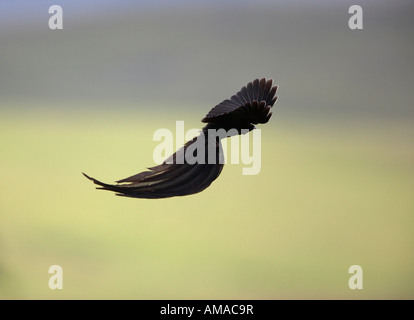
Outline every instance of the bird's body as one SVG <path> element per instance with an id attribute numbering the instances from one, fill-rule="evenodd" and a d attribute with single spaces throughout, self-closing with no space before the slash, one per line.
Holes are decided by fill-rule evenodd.
<path id="1" fill-rule="evenodd" d="M 164 198 L 194 194 L 204 190 L 220 175 L 224 162 L 220 140 L 232 135 L 244 133 L 254 129 L 254 124 L 267 123 L 272 114 L 270 110 L 278 98 L 275 95 L 278 86 L 272 86 L 273 80 L 256 79 L 243 88 L 235 95 L 214 107 L 202 120 L 206 125 L 202 130 L 199 137 L 193 139 L 185 144 L 182 148 L 172 155 L 160 165 L 150 168 L 146 171 L 118 181 L 116 185 L 103 183 L 84 174 L 89 179 L 99 186 L 98 189 L 110 190 L 121 196 L 140 198 Z M 228 134 L 217 136 L 210 133 L 220 129 L 225 130 Z M 203 161 L 194 162 L 197 157 L 199 150 L 203 152 L 201 157 Z"/>

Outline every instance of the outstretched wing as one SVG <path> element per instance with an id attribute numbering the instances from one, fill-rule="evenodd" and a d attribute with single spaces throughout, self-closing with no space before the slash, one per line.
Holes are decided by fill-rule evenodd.
<path id="1" fill-rule="evenodd" d="M 272 114 L 270 110 L 278 98 L 275 96 L 278 86 L 273 86 L 273 80 L 262 78 L 261 80 L 257 79 L 243 87 L 238 93 L 230 98 L 225 100 L 213 108 L 202 120 L 202 122 L 209 123 L 250 123 L 254 124 L 263 123 L 267 123 Z"/>

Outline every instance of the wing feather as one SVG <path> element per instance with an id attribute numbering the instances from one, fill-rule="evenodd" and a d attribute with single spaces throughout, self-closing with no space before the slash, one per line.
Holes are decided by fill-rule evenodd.
<path id="1" fill-rule="evenodd" d="M 206 123 L 250 123 L 254 124 L 261 123 L 266 123 L 270 118 L 271 114 L 270 109 L 273 106 L 277 99 L 275 95 L 278 87 L 273 85 L 273 80 L 271 79 L 261 78 L 263 79 L 256 79 L 245 86 L 236 94 L 229 99 L 225 100 L 210 110 L 210 112 L 201 120 Z M 268 106 L 269 108 L 264 108 Z"/>

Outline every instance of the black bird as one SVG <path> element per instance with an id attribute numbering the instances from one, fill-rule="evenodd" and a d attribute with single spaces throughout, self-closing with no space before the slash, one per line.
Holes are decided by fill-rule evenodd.
<path id="1" fill-rule="evenodd" d="M 268 122 L 272 114 L 270 110 L 277 99 L 276 92 L 278 87 L 273 85 L 273 81 L 263 78 L 254 80 L 241 89 L 237 94 L 215 106 L 202 120 L 206 125 L 202 130 L 199 137 L 192 139 L 160 165 L 149 168 L 148 170 L 118 181 L 115 185 L 103 183 L 83 173 L 85 177 L 97 184 L 99 189 L 114 191 L 117 195 L 122 196 L 140 198 L 164 198 L 194 194 L 203 191 L 220 175 L 223 167 L 223 159 L 220 138 L 228 137 L 232 135 L 245 133 L 255 129 L 255 124 Z M 228 133 L 219 137 L 212 135 L 210 129 L 218 130 L 223 128 Z M 203 161 L 193 162 L 197 155 L 201 156 Z M 200 150 L 204 151 L 203 155 L 197 153 Z M 189 158 L 186 153 L 192 154 Z"/>

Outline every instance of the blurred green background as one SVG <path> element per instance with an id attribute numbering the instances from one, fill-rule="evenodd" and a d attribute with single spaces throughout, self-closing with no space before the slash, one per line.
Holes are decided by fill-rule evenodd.
<path id="1" fill-rule="evenodd" d="M 63 30 L 48 29 L 50 1 L 2 1 L 0 11 L 0 299 L 414 299 L 414 158 L 413 53 L 413 5 L 408 1 L 359 1 L 364 11 L 364 30 L 349 30 L 348 25 L 350 1 L 327 2 L 243 1 L 139 1 L 54 1 L 63 7 Z M 80 172 L 111 182 L 153 166 L 152 152 L 158 143 L 152 140 L 153 132 L 161 127 L 175 130 L 175 120 L 184 120 L 186 129 L 202 126 L 200 119 L 214 106 L 257 77 L 272 77 L 280 87 L 272 120 L 262 128 L 262 172 L 257 176 L 242 176 L 242 165 L 226 165 L 219 179 L 203 192 L 192 196 L 158 200 L 127 199 L 97 190 Z M 350 290 L 348 268 L 356 263 L 364 269 L 364 290 Z M 63 267 L 63 290 L 50 290 L 48 268 L 55 263 Z"/>

